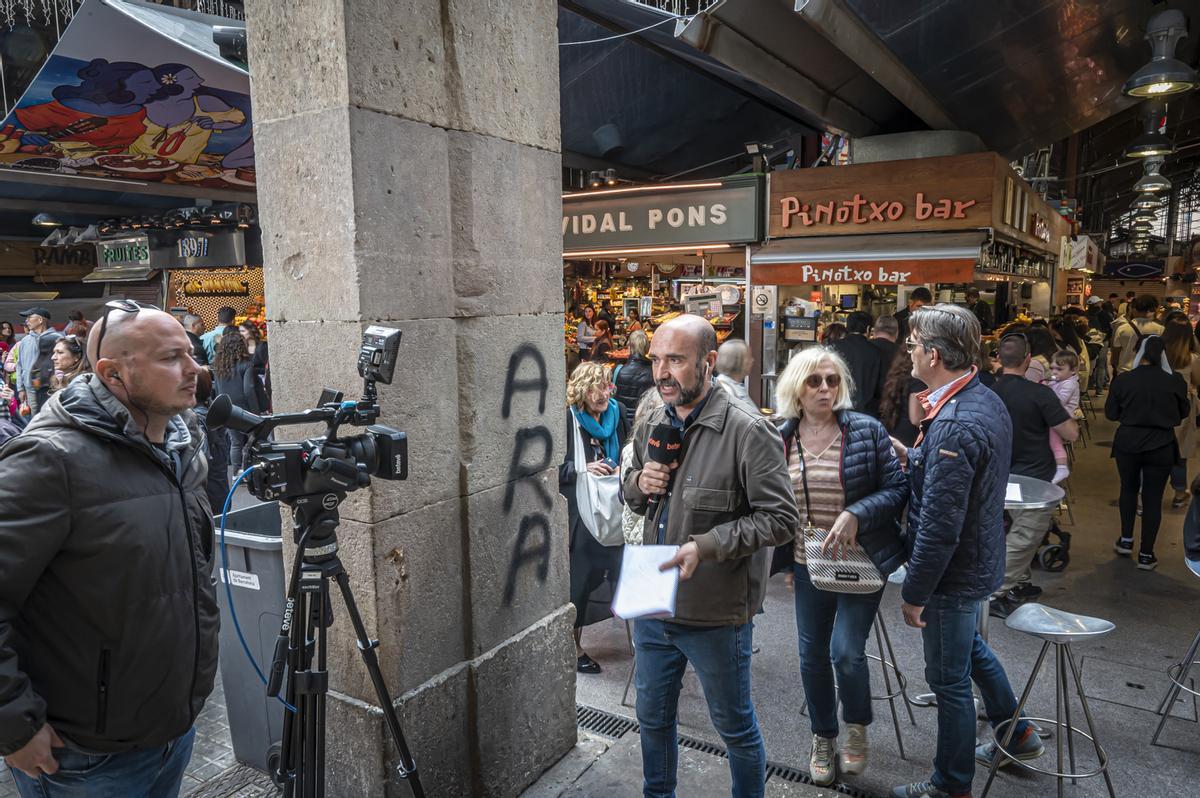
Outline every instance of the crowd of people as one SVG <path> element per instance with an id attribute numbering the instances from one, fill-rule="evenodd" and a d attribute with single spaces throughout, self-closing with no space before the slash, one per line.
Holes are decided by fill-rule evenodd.
<path id="1" fill-rule="evenodd" d="M 955 798 L 969 795 L 976 763 L 988 768 L 999 754 L 993 741 L 975 746 L 974 680 L 993 726 L 1013 716 L 1017 702 L 1000 660 L 976 631 L 981 612 L 1003 618 L 1042 593 L 1031 579 L 1031 563 L 1055 524 L 1055 508 L 1004 510 L 1010 474 L 1055 484 L 1068 480 L 1085 401 L 1107 395 L 1103 411 L 1118 425 L 1111 450 L 1121 484 L 1116 554 L 1130 557 L 1139 514 L 1141 523 L 1137 568 L 1151 571 L 1165 485 L 1175 486 L 1177 508 L 1189 497 L 1186 460 L 1196 448 L 1200 347 L 1188 317 L 1148 296 L 1130 297 L 1121 308 L 1094 297 L 1086 306 L 1047 320 L 1023 317 L 999 327 L 976 293 L 966 307 L 933 303 L 930 293 L 916 291 L 901 314 L 874 319 L 861 311 L 825 328 L 820 344 L 794 354 L 778 379 L 774 412 L 753 407 L 744 388 L 752 356 L 744 341 L 729 340 L 718 349 L 711 325 L 697 316 L 680 316 L 659 327 L 650 341 L 631 335 L 631 360 L 616 371 L 595 360 L 578 365 L 568 385 L 568 453 L 560 472 L 560 488 L 570 504 L 571 600 L 576 606 L 577 669 L 598 674 L 603 666 L 584 651 L 581 629 L 606 617 L 624 545 L 667 544 L 680 547 L 668 566 L 680 568 L 675 616 L 634 621 L 637 696 L 646 796 L 674 794 L 676 709 L 682 671 L 690 663 L 701 680 L 713 724 L 727 746 L 735 796 L 763 795 L 764 754 L 749 687 L 754 615 L 762 609 L 764 561 L 773 546 L 770 573 L 787 573 L 794 596 L 801 669 L 811 728 L 810 773 L 819 785 L 864 772 L 872 710 L 865 646 L 888 576 L 905 566 L 901 608 L 906 623 L 923 631 L 927 678 L 940 706 L 937 746 L 931 778 L 894 789 L 896 798 Z M 663 424 L 680 430 L 682 451 L 669 465 L 647 454 L 650 435 Z M 1017 759 L 1036 759 L 1044 750 L 1031 724 L 1019 721 L 1009 750 Z M 851 563 L 865 575 L 856 590 L 831 585 L 828 572 Z"/>
<path id="2" fill-rule="evenodd" d="M 75 379 L 94 370 L 86 348 L 90 333 L 97 327 L 78 310 L 70 311 L 61 332 L 54 327 L 51 310 L 37 305 L 20 313 L 26 331 L 19 338 L 11 321 L 0 322 L 0 439 L 0 443 L 20 433 L 47 405 L 50 397 L 66 388 Z M 178 318 L 191 345 L 191 357 L 205 370 L 197 406 L 203 413 L 214 396 L 227 393 L 235 405 L 254 413 L 270 411 L 270 376 L 268 346 L 254 322 L 235 324 L 236 310 L 230 306 L 218 310 L 218 325 L 206 331 L 204 320 L 192 313 Z M 230 429 L 210 435 L 209 459 L 219 467 L 213 469 L 213 501 L 224 498 L 228 485 L 227 466 L 240 467 L 245 436 Z"/>

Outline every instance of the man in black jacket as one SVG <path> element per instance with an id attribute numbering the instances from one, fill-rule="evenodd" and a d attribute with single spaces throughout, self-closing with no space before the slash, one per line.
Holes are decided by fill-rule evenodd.
<path id="1" fill-rule="evenodd" d="M 998 353 L 1002 371 L 992 388 L 1005 405 L 1012 423 L 1012 451 L 1010 473 L 1050 482 L 1056 477 L 1055 459 L 1049 438 L 1051 429 L 1064 441 L 1075 441 L 1078 437 L 1078 426 L 1050 387 L 1024 378 L 1032 357 L 1030 345 L 1022 334 L 1004 336 L 1000 343 Z M 1014 509 L 1009 511 L 1012 522 L 1006 537 L 1005 578 L 990 607 L 991 616 L 1004 619 L 1022 603 L 1041 596 L 1042 590 L 1032 584 L 1030 565 L 1051 524 L 1054 508 L 1039 509 Z"/>
<path id="2" fill-rule="evenodd" d="M 853 382 L 852 408 L 878 418 L 880 398 L 887 367 L 884 363 L 880 350 L 865 338 L 872 324 L 871 316 L 862 310 L 850 313 L 847 322 L 848 336 L 832 344 L 831 348 L 838 352 L 846 362 Z"/>
<path id="3" fill-rule="evenodd" d="M 907 340 L 910 330 L 910 320 L 911 314 L 920 308 L 932 302 L 932 292 L 924 286 L 919 286 L 911 292 L 905 309 L 895 314 L 899 329 L 898 341 Z"/>
<path id="4" fill-rule="evenodd" d="M 991 333 L 993 326 L 993 315 L 991 306 L 981 298 L 980 292 L 978 288 L 973 287 L 967 290 L 966 298 L 968 306 L 976 316 L 979 322 L 981 329 L 981 333 L 985 335 Z"/>
<path id="5" fill-rule="evenodd" d="M 1002 401 L 979 381 L 976 367 L 981 339 L 978 321 L 969 309 L 941 303 L 913 313 L 911 337 L 905 344 L 913 360 L 913 376 L 931 387 L 918 396 L 926 410 L 919 441 L 906 452 L 910 486 L 907 538 L 909 556 L 901 608 L 906 624 L 922 630 L 927 679 L 938 700 L 938 732 L 933 774 L 929 780 L 894 788 L 893 798 L 961 798 L 970 796 L 977 758 L 989 766 L 997 750 L 992 742 L 975 749 L 976 711 L 970 683 L 977 684 L 992 726 L 1015 715 L 1017 703 L 1005 670 L 977 629 L 984 602 L 1002 584 L 1005 550 L 1002 516 L 1009 468 L 1012 427 Z M 1037 758 L 1044 750 L 1030 724 L 1018 722 L 1010 749 L 1021 759 Z"/>
<path id="6" fill-rule="evenodd" d="M 217 661 L 218 613 L 211 573 L 211 514 L 205 487 L 207 466 L 193 412 L 198 366 L 190 355 L 191 343 L 176 319 L 165 313 L 122 302 L 107 314 L 89 336 L 89 356 L 96 369 L 54 395 L 26 431 L 0 448 L 0 609 L 0 747 L 22 795 L 177 795 L 191 752 L 194 722 L 212 689 Z"/>

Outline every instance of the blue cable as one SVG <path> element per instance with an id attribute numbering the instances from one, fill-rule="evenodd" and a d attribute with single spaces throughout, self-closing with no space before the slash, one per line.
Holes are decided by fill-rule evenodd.
<path id="1" fill-rule="evenodd" d="M 243 471 L 234 482 L 225 500 L 221 515 L 220 539 L 225 588 L 229 610 L 238 638 L 246 655 L 264 686 L 269 682 L 261 670 L 253 655 L 240 627 L 236 613 L 231 588 L 231 583 L 226 544 L 226 528 L 227 516 L 232 500 L 237 488 L 257 466 L 251 466 Z M 289 711 L 296 713 L 297 709 L 279 696 L 274 697 Z"/>

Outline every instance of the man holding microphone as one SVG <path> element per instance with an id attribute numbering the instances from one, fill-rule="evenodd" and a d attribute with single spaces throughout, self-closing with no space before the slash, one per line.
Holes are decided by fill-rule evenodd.
<path id="1" fill-rule="evenodd" d="M 684 314 L 657 328 L 649 351 L 656 387 L 664 402 L 634 440 L 632 465 L 623 476 L 625 500 L 634 511 L 645 514 L 644 543 L 680 546 L 677 555 L 661 567 L 679 567 L 680 578 L 674 618 L 635 620 L 634 639 L 637 655 L 637 709 L 642 745 L 645 796 L 657 798 L 675 795 L 677 758 L 677 706 L 683 672 L 690 661 L 701 682 L 714 726 L 728 748 L 734 798 L 751 798 L 764 795 L 765 751 L 751 698 L 750 671 L 753 617 L 761 606 L 766 580 L 766 547 L 785 544 L 794 537 L 799 517 L 779 435 L 770 423 L 722 390 L 715 390 L 716 333 L 706 319 Z M 665 423 L 681 431 L 681 460 L 669 465 L 648 460 L 647 447 L 652 430 Z"/>

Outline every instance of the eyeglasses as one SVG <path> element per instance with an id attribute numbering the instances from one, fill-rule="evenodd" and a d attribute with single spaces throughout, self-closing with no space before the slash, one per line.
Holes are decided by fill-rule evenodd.
<path id="1" fill-rule="evenodd" d="M 907 353 L 910 354 L 920 345 L 923 349 L 923 345 L 918 342 L 913 340 L 910 338 L 905 341 L 905 348 Z"/>
<path id="2" fill-rule="evenodd" d="M 106 302 L 105 309 L 118 310 L 128 313 L 136 313 L 142 309 L 159 310 L 157 306 L 146 303 L 140 303 L 135 300 L 122 299 Z M 96 359 L 99 360 L 102 356 L 102 346 L 107 327 L 108 312 L 106 311 L 101 321 L 97 335 Z"/>
<path id="3" fill-rule="evenodd" d="M 824 375 L 818 374 L 811 374 L 806 378 L 805 383 L 808 387 L 815 390 L 820 388 L 823 383 L 831 389 L 837 389 L 840 384 L 840 376 L 836 373 Z"/>

